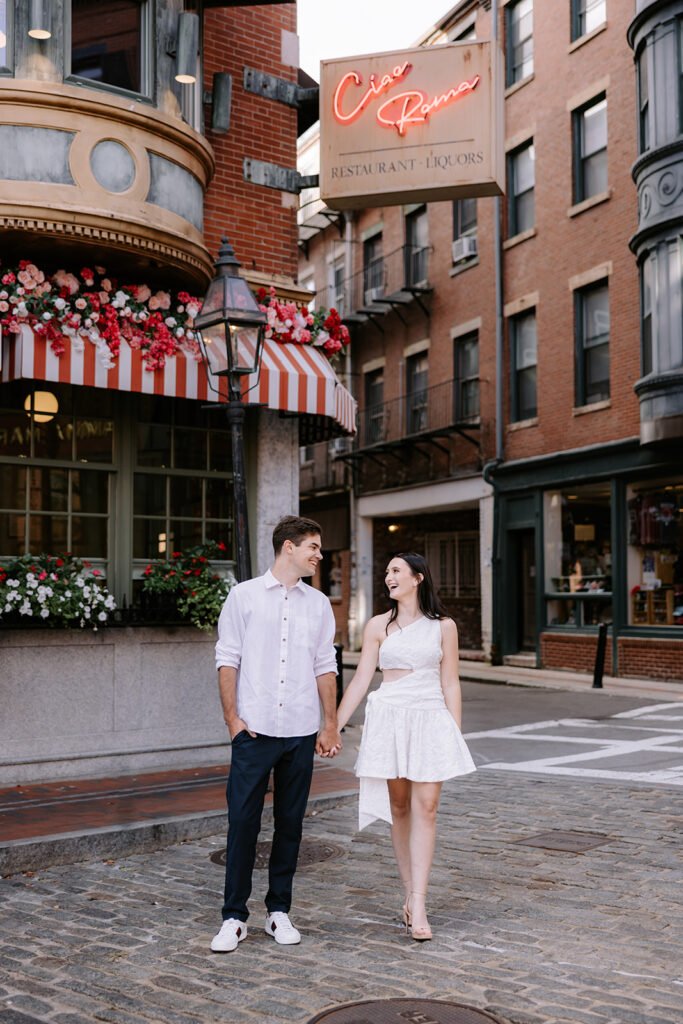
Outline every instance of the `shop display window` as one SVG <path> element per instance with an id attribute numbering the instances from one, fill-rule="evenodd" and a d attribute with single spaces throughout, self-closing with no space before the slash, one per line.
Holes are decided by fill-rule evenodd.
<path id="1" fill-rule="evenodd" d="M 662 480 L 637 482 L 627 488 L 628 541 L 627 552 L 627 578 L 629 591 L 628 612 L 630 626 L 683 626 L 683 478 L 673 482 Z"/>
<path id="2" fill-rule="evenodd" d="M 610 486 L 606 483 L 576 487 L 569 490 L 547 492 L 544 496 L 545 581 L 546 625 L 551 626 L 583 627 L 612 622 L 612 562 Z"/>

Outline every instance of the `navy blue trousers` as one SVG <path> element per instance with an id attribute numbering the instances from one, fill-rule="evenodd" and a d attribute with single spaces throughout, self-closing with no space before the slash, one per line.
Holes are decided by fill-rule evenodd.
<path id="1" fill-rule="evenodd" d="M 259 735 L 253 738 L 245 729 L 233 738 L 231 764 L 227 785 L 228 825 L 224 902 L 222 910 L 223 920 L 234 918 L 244 921 L 248 918 L 247 902 L 251 893 L 256 841 L 259 834 L 264 803 L 270 772 L 273 771 L 273 801 L 274 831 L 269 866 L 269 887 L 265 902 L 269 913 L 290 910 L 293 878 L 295 873 L 302 833 L 302 825 L 311 784 L 316 734 L 300 737 L 282 738 Z"/>

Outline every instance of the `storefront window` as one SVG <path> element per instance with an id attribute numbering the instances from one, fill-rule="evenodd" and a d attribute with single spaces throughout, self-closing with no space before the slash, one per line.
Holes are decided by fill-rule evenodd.
<path id="1" fill-rule="evenodd" d="M 628 622 L 632 626 L 683 626 L 683 478 L 673 481 L 667 480 L 644 481 L 631 484 L 627 489 L 628 535 L 627 560 L 627 577 L 629 592 Z"/>
<path id="2" fill-rule="evenodd" d="M 320 565 L 321 581 L 321 589 L 330 599 L 337 600 L 342 599 L 342 551 L 334 550 L 332 551 L 325 551 L 325 557 Z"/>
<path id="3" fill-rule="evenodd" d="M 109 402 L 106 396 L 93 401 L 84 391 L 75 396 L 70 389 L 45 384 L 34 387 L 12 385 L 7 390 L 8 406 L 0 412 L 0 557 L 13 557 L 28 553 L 60 554 L 67 551 L 104 565 L 109 559 L 109 509 L 111 472 L 109 468 L 113 458 L 113 420 L 107 417 Z M 93 463 L 103 464 L 96 469 Z M 90 415 L 95 410 L 101 415 Z"/>
<path id="4" fill-rule="evenodd" d="M 8 64 L 7 44 L 8 42 L 8 28 L 7 5 L 6 0 L 0 0 L 0 69 L 6 68 Z"/>
<path id="5" fill-rule="evenodd" d="M 544 496 L 544 513 L 546 622 L 548 626 L 591 626 L 612 622 L 612 562 L 610 492 L 609 483 L 578 487 L 565 491 L 547 492 Z"/>

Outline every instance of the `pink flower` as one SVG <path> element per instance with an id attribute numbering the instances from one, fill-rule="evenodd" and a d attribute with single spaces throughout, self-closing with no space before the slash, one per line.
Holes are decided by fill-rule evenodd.
<path id="1" fill-rule="evenodd" d="M 110 302 L 110 298 L 109 294 L 105 291 L 99 291 L 99 299 L 101 304 L 104 305 L 108 304 Z"/>
<path id="2" fill-rule="evenodd" d="M 7 312 L 9 309 L 9 304 L 5 301 L 0 301 L 0 312 Z"/>
<path id="3" fill-rule="evenodd" d="M 143 303 L 147 302 L 151 295 L 151 291 L 147 285 L 142 285 L 138 287 L 137 292 L 136 298 L 138 302 Z"/>
<path id="4" fill-rule="evenodd" d="M 83 310 L 87 305 L 86 299 L 80 298 L 76 299 L 74 304 L 77 309 Z"/>
<path id="5" fill-rule="evenodd" d="M 34 281 L 32 277 L 27 270 L 24 270 L 19 272 L 17 276 L 19 280 L 26 290 L 32 290 L 35 286 L 36 282 Z"/>
<path id="6" fill-rule="evenodd" d="M 160 308 L 160 304 L 159 299 L 155 296 L 151 296 L 148 302 L 148 306 L 151 311 L 155 311 Z"/>
<path id="7" fill-rule="evenodd" d="M 112 289 L 112 283 L 109 278 L 104 278 L 101 282 L 101 289 L 106 292 L 110 292 Z"/>
<path id="8" fill-rule="evenodd" d="M 106 273 L 106 268 L 99 266 L 96 265 L 94 269 L 95 269 L 96 273 L 102 276 Z"/>
<path id="9" fill-rule="evenodd" d="M 171 298 L 169 292 L 158 291 L 155 297 L 158 301 L 159 304 L 157 308 L 165 310 L 169 310 L 171 303 Z"/>
<path id="10" fill-rule="evenodd" d="M 74 294 L 78 292 L 80 288 L 80 283 L 74 275 L 68 273 L 62 269 L 57 271 L 54 276 L 55 283 L 61 288 L 67 288 L 70 294 Z"/>

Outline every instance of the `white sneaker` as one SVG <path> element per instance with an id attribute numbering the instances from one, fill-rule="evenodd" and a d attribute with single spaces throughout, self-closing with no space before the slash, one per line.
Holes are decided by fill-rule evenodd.
<path id="1" fill-rule="evenodd" d="M 227 952 L 232 951 L 237 948 L 238 943 L 247 937 L 247 927 L 246 923 L 234 918 L 231 918 L 224 921 L 220 930 L 213 938 L 210 945 L 211 950 L 215 952 Z"/>
<path id="2" fill-rule="evenodd" d="M 265 929 L 266 933 L 274 938 L 277 943 L 282 944 L 298 944 L 301 940 L 301 936 L 298 930 L 292 924 L 286 912 L 273 912 L 266 915 Z"/>

